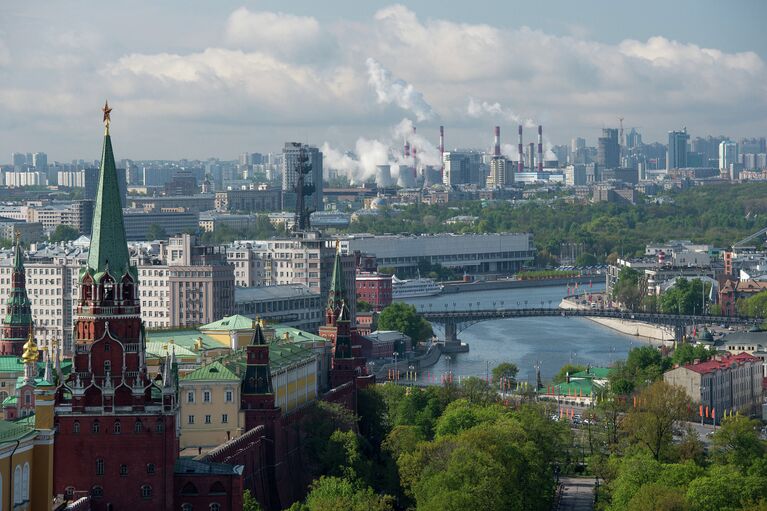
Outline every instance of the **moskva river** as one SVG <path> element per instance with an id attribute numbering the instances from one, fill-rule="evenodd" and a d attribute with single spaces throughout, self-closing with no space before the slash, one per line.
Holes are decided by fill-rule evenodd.
<path id="1" fill-rule="evenodd" d="M 646 343 L 638 338 L 622 334 L 583 318 L 545 317 L 535 318 L 501 319 L 476 323 L 458 334 L 461 341 L 470 345 L 470 352 L 441 357 L 438 363 L 417 376 L 419 380 L 436 379 L 437 383 L 444 373 L 451 371 L 456 378 L 472 375 L 484 377 L 489 369 L 502 362 L 514 362 L 519 368 L 518 380 L 535 381 L 535 367 L 539 362 L 543 381 L 549 380 L 567 362 L 600 366 L 608 365 L 617 360 L 625 359 L 630 348 Z M 567 287 L 545 287 L 460 293 L 422 298 L 411 298 L 404 300 L 422 310 L 469 310 L 469 304 L 473 308 L 488 309 L 506 307 L 557 307 L 561 299 L 567 295 Z M 587 285 L 579 287 L 578 292 L 602 291 L 605 285 L 595 283 L 591 289 Z M 436 336 L 443 337 L 440 325 L 434 324 Z"/>

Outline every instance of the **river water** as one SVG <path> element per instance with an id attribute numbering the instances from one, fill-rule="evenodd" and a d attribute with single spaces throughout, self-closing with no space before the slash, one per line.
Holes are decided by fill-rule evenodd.
<path id="1" fill-rule="evenodd" d="M 458 334 L 461 341 L 470 345 L 470 352 L 441 357 L 439 362 L 419 375 L 419 380 L 425 381 L 430 375 L 438 380 L 442 374 L 452 370 L 454 378 L 473 375 L 485 377 L 488 371 L 501 362 L 514 362 L 519 368 L 518 379 L 535 383 L 535 363 L 540 363 L 543 381 L 551 379 L 563 365 L 569 362 L 587 365 L 606 366 L 617 360 L 625 359 L 630 348 L 643 344 L 640 339 L 622 334 L 584 318 L 540 317 L 492 320 L 476 323 Z M 557 307 L 567 292 L 567 287 L 552 286 L 546 287 L 460 293 L 422 298 L 412 298 L 403 300 L 414 305 L 420 311 L 452 309 L 467 311 L 470 307 L 484 309 L 496 307 L 524 307 L 527 299 L 527 307 Z M 434 324 L 435 334 L 441 338 L 443 333 L 440 325 Z M 594 284 L 593 292 L 604 290 L 604 284 Z"/>

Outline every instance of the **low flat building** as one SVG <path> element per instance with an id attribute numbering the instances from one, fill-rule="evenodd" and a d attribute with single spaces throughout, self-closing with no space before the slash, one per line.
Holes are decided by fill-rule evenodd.
<path id="1" fill-rule="evenodd" d="M 403 273 L 415 273 L 419 263 L 423 261 L 471 273 L 513 273 L 535 258 L 535 249 L 532 234 L 526 233 L 500 233 L 496 234 L 455 234 L 415 235 L 382 235 L 358 234 L 349 236 L 340 240 L 342 252 L 349 254 L 358 253 L 375 255 L 380 267 L 391 267 Z"/>
<path id="2" fill-rule="evenodd" d="M 320 295 L 310 290 L 307 286 L 299 284 L 282 285 L 246 288 L 239 287 L 235 289 L 235 303 L 234 310 L 236 314 L 253 318 L 258 317 L 271 322 L 275 322 L 304 330 L 315 331 L 324 322 L 323 311 L 324 301 Z"/>
<path id="3" fill-rule="evenodd" d="M 141 240 L 146 240 L 151 226 L 156 226 L 161 228 L 164 233 L 169 236 L 178 235 L 183 233 L 196 231 L 198 227 L 198 213 L 183 210 L 175 211 L 156 211 L 148 212 L 144 210 L 132 209 L 126 209 L 124 212 L 124 222 L 126 235 L 126 239 L 130 241 Z"/>
<path id="4" fill-rule="evenodd" d="M 736 355 L 721 356 L 717 355 L 705 362 L 696 361 L 692 364 L 676 367 L 664 373 L 664 379 L 667 383 L 681 387 L 693 401 L 716 412 L 716 417 L 721 418 L 727 412 L 738 412 L 748 415 L 760 411 L 762 403 L 762 383 L 764 371 L 761 359 L 744 352 Z"/>

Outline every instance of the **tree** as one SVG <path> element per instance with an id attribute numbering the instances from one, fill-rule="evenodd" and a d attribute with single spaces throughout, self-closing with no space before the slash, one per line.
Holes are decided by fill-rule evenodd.
<path id="1" fill-rule="evenodd" d="M 493 383 L 497 384 L 503 379 L 513 385 L 516 380 L 516 377 L 518 373 L 518 368 L 514 363 L 504 362 L 493 368 L 492 373 L 492 379 Z"/>
<path id="2" fill-rule="evenodd" d="M 561 367 L 557 374 L 552 379 L 553 383 L 557 384 L 565 382 L 568 376 L 578 372 L 584 371 L 588 368 L 586 366 L 578 364 L 567 363 Z"/>
<path id="3" fill-rule="evenodd" d="M 428 338 L 433 335 L 431 326 L 427 321 L 417 314 L 415 306 L 400 302 L 395 302 L 383 309 L 378 319 L 378 326 L 380 330 L 393 330 L 398 331 L 407 335 L 415 342 L 419 342 Z"/>
<path id="4" fill-rule="evenodd" d="M 625 362 L 617 362 L 609 377 L 611 390 L 618 395 L 628 395 L 638 388 L 646 385 L 661 378 L 664 372 L 670 368 L 672 364 L 671 359 L 663 356 L 659 350 L 651 346 L 645 346 L 631 349 Z"/>
<path id="5" fill-rule="evenodd" d="M 253 497 L 249 489 L 246 489 L 243 494 L 243 508 L 242 506 L 243 511 L 261 511 L 261 508 L 255 497 Z"/>
<path id="6" fill-rule="evenodd" d="M 369 302 L 362 300 L 357 300 L 356 309 L 359 312 L 368 312 L 372 310 L 372 306 Z"/>
<path id="7" fill-rule="evenodd" d="M 59 224 L 53 232 L 49 235 L 49 241 L 53 243 L 71 241 L 77 239 L 79 236 L 79 231 L 76 229 L 70 226 L 62 224 Z"/>
<path id="8" fill-rule="evenodd" d="M 672 442 L 674 425 L 688 416 L 691 405 L 690 399 L 681 387 L 670 385 L 663 381 L 657 381 L 641 392 L 636 397 L 637 407 L 630 409 L 621 426 L 629 435 L 630 441 L 635 442 L 642 447 L 647 448 L 655 460 L 660 460 L 668 456 Z"/>
<path id="9" fill-rule="evenodd" d="M 580 255 L 576 258 L 575 263 L 578 266 L 592 266 L 598 263 L 598 261 L 595 255 L 589 253 L 585 253 Z"/>
<path id="10" fill-rule="evenodd" d="M 721 463 L 732 464 L 743 470 L 749 468 L 754 462 L 767 454 L 767 443 L 759 438 L 760 421 L 739 416 L 724 418 L 721 426 L 714 434 L 712 438 L 712 449 L 714 459 Z"/>
<path id="11" fill-rule="evenodd" d="M 393 501 L 391 497 L 378 495 L 370 488 L 361 486 L 343 478 L 323 476 L 312 483 L 311 490 L 306 499 L 304 508 L 310 511 L 335 511 L 339 510 L 354 511 L 388 511 L 393 510 Z"/>
<path id="12" fill-rule="evenodd" d="M 672 362 L 675 364 L 683 365 L 691 363 L 696 359 L 698 359 L 702 362 L 707 360 L 712 356 L 712 352 L 707 346 L 700 344 L 694 346 L 688 343 L 682 343 L 676 348 L 672 356 Z"/>
<path id="13" fill-rule="evenodd" d="M 632 268 L 627 267 L 623 267 L 620 272 L 616 283 L 613 289 L 613 298 L 617 301 L 621 303 L 630 310 L 636 310 L 642 299 L 642 295 L 639 289 L 639 279 L 640 275 L 638 271 Z"/>
<path id="14" fill-rule="evenodd" d="M 456 435 L 479 424 L 488 422 L 492 423 L 497 421 L 504 414 L 504 409 L 499 405 L 493 405 L 489 406 L 474 404 L 466 399 L 460 399 L 450 403 L 438 420 L 435 429 L 437 438 L 449 435 Z"/>
<path id="15" fill-rule="evenodd" d="M 166 232 L 160 225 L 152 223 L 149 227 L 147 233 L 147 240 L 150 241 L 159 240 L 169 238 Z"/>

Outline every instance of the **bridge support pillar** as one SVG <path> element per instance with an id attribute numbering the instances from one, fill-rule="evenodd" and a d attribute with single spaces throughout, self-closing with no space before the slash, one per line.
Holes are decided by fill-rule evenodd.
<path id="1" fill-rule="evenodd" d="M 684 338 L 686 333 L 686 327 L 683 325 L 675 325 L 674 328 L 675 339 L 677 342 L 681 342 Z"/>
<path id="2" fill-rule="evenodd" d="M 461 343 L 457 335 L 457 322 L 451 320 L 447 320 L 444 325 L 444 329 L 445 335 L 443 353 L 450 353 L 469 352 L 469 345 Z"/>

